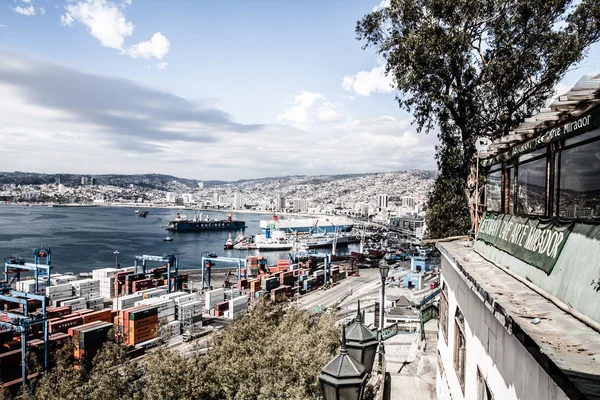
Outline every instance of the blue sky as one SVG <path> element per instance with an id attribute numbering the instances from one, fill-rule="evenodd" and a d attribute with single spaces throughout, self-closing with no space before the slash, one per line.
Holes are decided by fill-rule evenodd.
<path id="1" fill-rule="evenodd" d="M 354 34 L 355 22 L 377 5 L 377 1 L 273 1 L 37 0 L 0 0 L 0 89 L 4 94 L 0 100 L 0 170 L 87 173 L 166 173 L 198 179 L 234 179 L 291 174 L 355 173 L 419 168 L 434 169 L 434 135 L 417 135 L 410 123 L 410 115 L 398 109 L 393 92 L 372 49 L 363 51 Z M 582 74 L 599 73 L 600 56 L 592 51 L 583 68 L 565 77 L 564 89 L 573 84 Z"/>

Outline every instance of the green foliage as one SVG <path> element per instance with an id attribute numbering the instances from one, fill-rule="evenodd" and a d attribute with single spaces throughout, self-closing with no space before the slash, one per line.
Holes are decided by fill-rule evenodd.
<path id="1" fill-rule="evenodd" d="M 570 67 L 583 59 L 590 45 L 600 40 L 600 3 L 596 0 L 397 0 L 391 0 L 390 6 L 366 15 L 356 26 L 357 39 L 365 41 L 365 47 L 373 46 L 386 62 L 387 72 L 393 76 L 398 90 L 397 100 L 399 105 L 412 113 L 418 130 L 428 132 L 437 127 L 440 140 L 437 157 L 440 172 L 429 207 L 430 235 L 440 237 L 466 233 L 469 227 L 467 202 L 454 197 L 466 197 L 465 183 L 473 160 L 475 139 L 482 135 L 494 139 L 507 133 L 545 104 L 556 84 Z M 457 214 L 450 217 L 454 221 L 444 221 L 443 211 Z"/>
<path id="2" fill-rule="evenodd" d="M 331 359 L 339 345 L 339 332 L 331 315 L 318 317 L 294 308 L 286 310 L 283 306 L 267 307 L 260 306 L 254 309 L 225 333 L 209 351 L 207 361 L 208 374 L 213 380 L 210 385 L 213 390 L 211 398 L 218 399 L 317 399 L 320 395 L 318 376 L 321 368 Z"/>
<path id="3" fill-rule="evenodd" d="M 331 314 L 320 316 L 283 305 L 270 306 L 257 306 L 221 333 L 214 339 L 206 356 L 202 356 L 198 350 L 184 353 L 177 349 L 172 350 L 161 347 L 151 351 L 139 362 L 128 361 L 126 347 L 116 339 L 106 343 L 94 359 L 89 371 L 73 367 L 73 343 L 68 343 L 59 351 L 56 367 L 45 373 L 38 381 L 33 396 L 25 390 L 19 399 L 59 400 L 102 399 L 149 400 L 169 399 L 190 400 L 198 399 L 215 400 L 319 399 L 321 394 L 318 379 L 321 368 L 333 357 L 339 346 L 339 331 Z"/>

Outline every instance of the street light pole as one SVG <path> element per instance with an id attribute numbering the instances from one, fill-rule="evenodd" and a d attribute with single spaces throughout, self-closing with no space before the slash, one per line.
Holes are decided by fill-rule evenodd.
<path id="1" fill-rule="evenodd" d="M 113 254 L 115 255 L 115 272 L 114 276 L 113 295 L 114 293 L 114 288 L 116 285 L 117 289 L 117 293 L 116 297 L 118 298 L 120 293 L 119 294 L 120 291 L 118 287 L 118 281 L 117 277 L 118 273 L 118 255 L 120 254 L 118 250 L 115 250 Z"/>

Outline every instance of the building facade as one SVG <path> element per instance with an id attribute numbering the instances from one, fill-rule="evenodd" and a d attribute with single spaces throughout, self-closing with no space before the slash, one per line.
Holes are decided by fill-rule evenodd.
<path id="1" fill-rule="evenodd" d="M 384 194 L 380 194 L 378 197 L 378 207 L 383 209 L 388 207 L 388 204 L 389 196 Z"/>
<path id="2" fill-rule="evenodd" d="M 442 254 L 437 383 L 437 399 L 600 399 L 600 217 L 598 213 L 600 198 L 600 76 L 584 79 L 565 95 L 561 96 L 546 110 L 525 122 L 509 135 L 496 141 L 483 157 L 482 170 L 486 180 L 479 203 L 486 212 L 475 221 L 478 229 L 474 243 L 464 240 L 438 242 L 437 247 Z"/>

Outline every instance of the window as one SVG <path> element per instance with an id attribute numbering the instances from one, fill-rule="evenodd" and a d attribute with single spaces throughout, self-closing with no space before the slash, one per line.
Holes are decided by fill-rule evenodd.
<path id="1" fill-rule="evenodd" d="M 522 164 L 518 165 L 517 183 L 518 181 L 517 202 L 517 213 L 529 215 L 545 215 L 546 211 L 546 157 Z"/>
<path id="2" fill-rule="evenodd" d="M 514 214 L 514 198 L 515 178 L 514 167 L 506 169 L 505 190 L 505 203 L 508 207 L 507 212 L 509 214 Z"/>
<path id="3" fill-rule="evenodd" d="M 502 194 L 501 187 L 502 176 L 502 172 L 503 171 L 499 170 L 494 172 L 490 172 L 487 176 L 486 187 L 486 206 L 488 211 L 492 211 L 501 212 L 501 198 Z"/>
<path id="4" fill-rule="evenodd" d="M 477 369 L 478 391 L 478 395 L 477 400 L 493 400 L 494 398 L 479 368 Z"/>
<path id="5" fill-rule="evenodd" d="M 464 394 L 465 383 L 466 363 L 466 339 L 464 317 L 461 311 L 457 308 L 455 315 L 455 330 L 454 353 L 454 366 L 461 388 Z"/>
<path id="6" fill-rule="evenodd" d="M 448 345 L 448 308 L 447 289 L 446 282 L 442 283 L 442 288 L 440 298 L 440 309 L 439 311 L 440 315 L 439 322 L 441 325 L 442 334 L 445 341 L 446 345 Z"/>
<path id="7" fill-rule="evenodd" d="M 597 172 L 600 171 L 600 141 L 595 141 L 579 146 L 565 149 L 561 152 L 560 161 L 559 216 L 571 218 L 600 218 L 600 179 Z"/>

